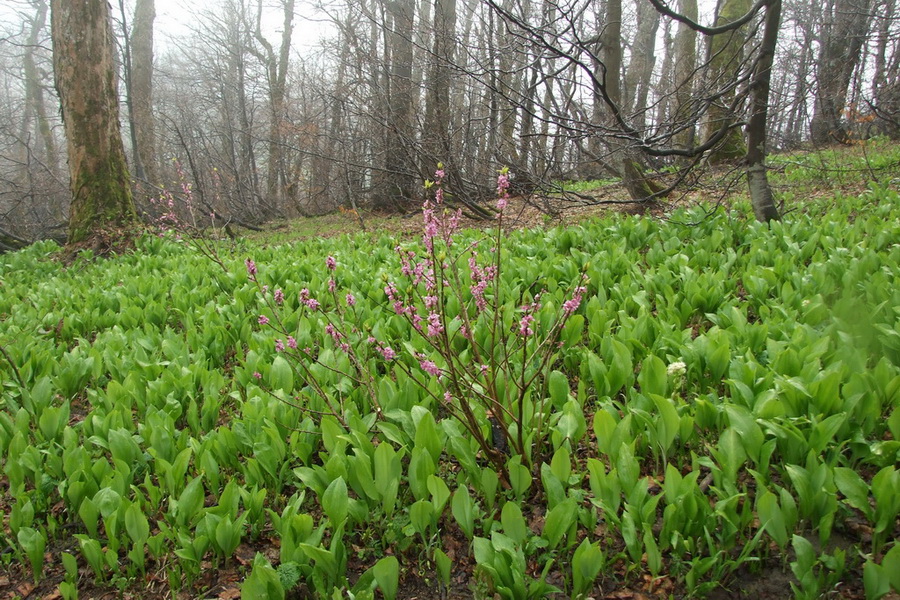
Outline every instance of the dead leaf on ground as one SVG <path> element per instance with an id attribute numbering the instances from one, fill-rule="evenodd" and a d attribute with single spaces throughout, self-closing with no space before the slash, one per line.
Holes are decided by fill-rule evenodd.
<path id="1" fill-rule="evenodd" d="M 233 587 L 231 588 L 227 588 L 218 593 L 217 599 L 221 600 L 238 600 L 241 596 L 241 592 L 239 587 Z"/>

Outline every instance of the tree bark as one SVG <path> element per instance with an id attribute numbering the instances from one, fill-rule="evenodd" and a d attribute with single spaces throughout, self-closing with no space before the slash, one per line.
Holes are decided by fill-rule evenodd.
<path id="1" fill-rule="evenodd" d="M 137 176 L 154 184 L 159 183 L 157 166 L 155 124 L 152 107 L 153 85 L 153 31 L 155 16 L 155 0 L 137 0 L 131 36 L 131 98 L 132 124 L 135 129 L 134 163 Z"/>
<path id="2" fill-rule="evenodd" d="M 780 219 L 775 203 L 771 187 L 768 182 L 765 163 L 767 127 L 771 72 L 780 24 L 781 12 L 781 0 L 771 0 L 767 6 L 762 40 L 750 87 L 752 110 L 747 128 L 748 148 L 746 157 L 748 185 L 755 217 L 762 222 Z"/>
<path id="3" fill-rule="evenodd" d="M 675 83 L 674 102 L 675 106 L 671 116 L 674 133 L 673 144 L 676 148 L 687 149 L 693 147 L 696 135 L 693 101 L 693 86 L 697 67 L 696 32 L 684 23 L 679 22 L 675 36 L 675 62 L 674 73 Z M 679 12 L 692 21 L 698 21 L 698 11 L 697 0 L 679 0 Z"/>
<path id="4" fill-rule="evenodd" d="M 389 96 L 387 100 L 387 119 L 385 137 L 384 167 L 380 177 L 379 189 L 374 198 L 374 206 L 377 210 L 396 211 L 413 197 L 414 175 L 410 145 L 413 138 L 411 124 L 413 100 L 412 94 L 413 26 L 415 5 L 413 0 L 389 0 L 386 7 L 391 18 L 391 28 L 388 36 L 390 57 Z"/>
<path id="5" fill-rule="evenodd" d="M 286 106 L 286 83 L 292 37 L 295 0 L 283 0 L 283 27 L 280 45 L 277 54 L 272 45 L 263 34 L 261 21 L 263 6 L 261 0 L 258 3 L 256 27 L 254 33 L 256 40 L 263 47 L 264 52 L 256 54 L 266 69 L 269 91 L 270 113 L 266 190 L 268 202 L 281 205 L 286 196 L 287 182 L 287 171 L 283 139 L 285 126 L 288 122 Z"/>
<path id="6" fill-rule="evenodd" d="M 78 244 L 96 236 L 102 238 L 118 230 L 129 235 L 137 220 L 120 130 L 116 75 L 113 58 L 113 41 L 107 0 L 51 0 L 51 27 L 56 85 L 60 97 L 67 141 L 70 182 L 72 197 L 68 235 L 68 244 Z"/>
<path id="7" fill-rule="evenodd" d="M 28 130 L 32 114 L 36 120 L 36 125 L 40 140 L 43 146 L 43 156 L 48 169 L 55 175 L 59 169 L 56 142 L 50 125 L 44 100 L 44 92 L 35 58 L 35 49 L 38 45 L 40 32 L 45 27 L 48 10 L 48 4 L 43 0 L 36 0 L 35 5 L 37 12 L 32 22 L 27 44 L 23 57 L 23 71 L 26 95 L 25 116 L 23 128 Z M 24 158 L 21 163 L 27 164 L 28 160 Z"/>
<path id="8" fill-rule="evenodd" d="M 615 106 L 622 107 L 622 38 L 621 34 L 622 16 L 622 0 L 608 0 L 606 24 L 602 34 L 603 62 L 605 66 L 605 75 L 604 79 L 606 95 Z M 662 188 L 644 175 L 638 151 L 630 147 L 627 142 L 613 138 L 611 144 L 614 164 L 631 198 L 637 201 L 643 201 L 653 197 Z"/>
<path id="9" fill-rule="evenodd" d="M 455 32 L 456 28 L 457 8 L 456 0 L 436 0 L 433 19 L 433 48 L 431 69 L 428 79 L 423 146 L 425 150 L 425 162 L 424 169 L 427 174 L 433 171 L 438 161 L 447 165 L 451 162 L 450 123 L 451 66 L 454 62 L 456 47 Z"/>
<path id="10" fill-rule="evenodd" d="M 744 56 L 744 45 L 746 41 L 745 26 L 735 30 L 713 36 L 711 40 L 710 80 L 724 87 L 737 78 Z M 726 87 L 726 91 L 709 107 L 707 119 L 707 139 L 724 127 L 729 127 L 735 120 L 735 115 L 728 108 L 734 97 L 734 89 Z M 721 142 L 709 155 L 709 163 L 715 163 L 742 157 L 746 154 L 747 148 L 740 128 L 735 127 L 730 130 Z M 751 8 L 751 0 L 725 0 L 716 20 L 716 26 L 726 26 L 749 12 Z"/>
<path id="11" fill-rule="evenodd" d="M 646 2 L 639 2 L 637 9 L 638 28 L 633 46 L 632 56 L 625 79 L 625 90 L 628 100 L 627 104 L 629 112 L 634 115 L 634 125 L 637 130 L 643 130 L 646 123 L 647 109 L 647 102 L 652 74 L 656 59 L 655 55 L 656 39 L 660 18 L 659 14 L 652 5 Z"/>
<path id="12" fill-rule="evenodd" d="M 831 24 L 826 25 L 825 38 L 822 40 L 817 73 L 817 86 L 814 115 L 810 124 L 811 141 L 818 146 L 834 142 L 845 143 L 849 138 L 847 129 L 841 121 L 847 98 L 848 89 L 854 71 L 859 62 L 861 49 L 866 38 L 871 0 L 838 0 L 835 4 Z"/>

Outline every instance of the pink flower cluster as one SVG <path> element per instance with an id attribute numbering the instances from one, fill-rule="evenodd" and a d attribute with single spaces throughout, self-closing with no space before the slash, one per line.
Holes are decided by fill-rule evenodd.
<path id="1" fill-rule="evenodd" d="M 519 322 L 518 334 L 523 337 L 528 337 L 534 335 L 534 331 L 530 325 L 535 321 L 534 315 L 541 307 L 539 300 L 542 293 L 538 293 L 535 297 L 532 303 L 521 306 L 524 313 Z"/>
<path id="2" fill-rule="evenodd" d="M 507 206 L 510 197 L 508 192 L 510 183 L 508 171 L 504 168 L 497 177 L 497 192 L 498 198 L 497 205 L 497 209 L 501 214 Z"/>
<path id="3" fill-rule="evenodd" d="M 427 359 L 426 355 L 419 353 L 415 356 L 419 361 L 419 365 L 422 370 L 431 375 L 437 377 L 441 375 L 442 373 L 441 369 L 432 361 Z"/>
<path id="4" fill-rule="evenodd" d="M 586 286 L 578 286 L 575 290 L 574 294 L 572 298 L 564 302 L 562 307 L 563 313 L 567 316 L 573 313 L 580 306 L 583 295 L 586 291 Z"/>
<path id="5" fill-rule="evenodd" d="M 427 198 L 423 205 L 423 222 L 424 226 L 423 241 L 429 253 L 434 251 L 433 243 L 434 239 L 438 234 L 447 246 L 452 245 L 453 234 L 458 230 L 462 212 L 459 208 L 448 216 L 441 214 L 444 204 L 444 195 L 443 180 L 446 175 L 444 169 L 440 168 L 435 171 L 435 181 L 431 185 L 435 186 L 434 202 Z"/>
<path id="6" fill-rule="evenodd" d="M 300 302 L 304 305 L 311 310 L 316 311 L 320 309 L 320 303 L 315 299 L 310 296 L 310 292 L 308 288 L 304 288 L 300 291 L 299 298 Z"/>
<path id="7" fill-rule="evenodd" d="M 473 250 L 468 262 L 472 284 L 470 290 L 475 301 L 476 307 L 478 311 L 484 311 L 487 307 L 487 302 L 484 296 L 485 291 L 490 283 L 494 280 L 497 274 L 497 269 L 496 265 L 489 265 L 483 268 L 477 263 L 477 252 Z"/>

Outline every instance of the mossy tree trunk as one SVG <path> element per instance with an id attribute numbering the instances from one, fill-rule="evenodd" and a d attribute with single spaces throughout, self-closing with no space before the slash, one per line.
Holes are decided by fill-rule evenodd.
<path id="1" fill-rule="evenodd" d="M 606 12 L 606 22 L 601 38 L 603 61 L 606 69 L 605 84 L 606 96 L 613 105 L 623 108 L 622 77 L 622 0 L 608 0 Z M 621 177 L 623 185 L 634 201 L 646 201 L 662 191 L 662 187 L 644 174 L 639 150 L 630 146 L 626 141 L 613 138 L 610 142 L 611 161 Z"/>
<path id="2" fill-rule="evenodd" d="M 117 231 L 130 231 L 137 222 L 136 214 L 120 130 L 116 75 L 113 58 L 113 42 L 107 0 L 51 0 L 51 31 L 56 85 L 60 98 L 67 143 L 72 200 L 69 219 L 68 244 L 76 244 Z"/>
<path id="3" fill-rule="evenodd" d="M 745 45 L 747 41 L 746 27 L 740 28 L 713 36 L 710 43 L 710 80 L 723 88 L 738 78 L 745 56 Z M 726 88 L 710 106 L 707 115 L 707 129 L 705 137 L 709 139 L 722 128 L 731 127 L 737 119 L 730 109 L 735 94 L 733 88 Z M 744 157 L 747 149 L 741 128 L 733 127 L 709 156 L 710 164 Z M 737 20 L 751 10 L 751 0 L 724 0 L 716 21 L 717 27 L 725 26 Z"/>
<path id="4" fill-rule="evenodd" d="M 693 90 L 697 60 L 697 33 L 684 23 L 679 22 L 675 36 L 674 97 L 674 108 L 672 112 L 672 122 L 674 131 L 673 144 L 677 148 L 687 150 L 694 146 L 696 133 L 693 114 L 696 110 Z M 679 12 L 692 21 L 698 21 L 698 7 L 697 0 L 678 0 Z M 687 164 L 689 160 L 685 156 L 679 160 L 683 164 Z"/>

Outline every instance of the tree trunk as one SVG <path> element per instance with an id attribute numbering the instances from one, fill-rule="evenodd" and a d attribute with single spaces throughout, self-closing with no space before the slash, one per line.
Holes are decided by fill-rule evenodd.
<path id="1" fill-rule="evenodd" d="M 826 24 L 824 40 L 822 40 L 818 64 L 816 97 L 814 115 L 810 123 L 810 133 L 812 142 L 818 146 L 834 142 L 845 143 L 849 138 L 847 129 L 841 121 L 846 102 L 848 90 L 853 73 L 859 61 L 861 49 L 867 36 L 867 28 L 871 0 L 838 0 L 835 4 L 831 24 Z"/>
<path id="2" fill-rule="evenodd" d="M 760 43 L 760 50 L 750 87 L 752 111 L 747 127 L 748 147 L 746 158 L 748 183 L 754 214 L 759 221 L 766 222 L 779 219 L 778 211 L 775 205 L 773 194 L 767 178 L 765 162 L 768 107 L 771 72 L 780 24 L 781 10 L 781 0 L 771 0 L 767 6 L 762 39 Z"/>
<path id="3" fill-rule="evenodd" d="M 113 60 L 113 41 L 107 0 L 51 0 L 51 28 L 56 86 L 60 97 L 67 142 L 72 199 L 67 243 L 77 244 L 95 237 L 102 238 L 118 229 L 130 233 L 137 220 L 120 131 L 116 75 Z"/>
<path id="4" fill-rule="evenodd" d="M 696 32 L 685 24 L 678 22 L 675 38 L 675 58 L 674 77 L 675 92 L 674 96 L 675 104 L 671 119 L 674 133 L 673 140 L 673 146 L 680 149 L 688 149 L 693 147 L 696 134 L 693 101 L 693 92 L 692 88 L 695 78 L 695 72 L 697 67 Z M 697 0 L 679 0 L 679 12 L 689 19 L 696 22 L 698 18 L 698 11 Z"/>
<path id="5" fill-rule="evenodd" d="M 43 0 L 38 0 L 36 4 L 37 12 L 31 24 L 31 30 L 28 37 L 28 43 L 23 54 L 23 71 L 26 95 L 25 116 L 24 123 L 27 130 L 32 114 L 36 120 L 36 125 L 40 141 L 43 146 L 43 156 L 48 169 L 52 174 L 57 175 L 59 169 L 56 142 L 50 125 L 44 100 L 44 91 L 41 84 L 41 79 L 35 58 L 35 50 L 38 46 L 40 34 L 46 23 L 48 8 L 47 3 Z M 26 157 L 22 162 L 26 165 L 28 161 Z"/>
<path id="6" fill-rule="evenodd" d="M 135 132 L 134 162 L 136 170 L 140 166 L 142 171 L 136 171 L 137 176 L 155 184 L 159 183 L 157 166 L 155 125 L 152 107 L 153 73 L 153 30 L 155 15 L 155 0 L 137 0 L 131 36 L 131 66 L 130 75 L 132 122 Z"/>
<path id="7" fill-rule="evenodd" d="M 655 53 L 656 38 L 660 19 L 660 15 L 649 2 L 639 2 L 637 9 L 637 25 L 638 29 L 633 46 L 632 57 L 625 78 L 625 93 L 628 99 L 626 103 L 629 111 L 634 117 L 634 127 L 641 132 L 645 127 L 647 112 L 647 99 L 656 58 Z"/>
<path id="8" fill-rule="evenodd" d="M 605 67 L 605 88 L 607 97 L 615 105 L 622 107 L 622 39 L 621 35 L 622 15 L 622 0 L 608 0 L 606 24 L 602 36 L 603 60 Z M 644 175 L 638 151 L 630 147 L 627 142 L 613 138 L 611 143 L 614 164 L 632 200 L 645 201 L 661 190 L 658 185 Z"/>
<path id="9" fill-rule="evenodd" d="M 395 211 L 412 198 L 415 170 L 412 166 L 411 147 L 412 90 L 413 26 L 415 5 L 413 0 L 390 0 L 386 6 L 391 19 L 390 35 L 388 35 L 390 56 L 389 94 L 387 102 L 386 144 L 384 156 L 384 166 L 374 200 L 374 207 L 379 210 Z"/>
<path id="10" fill-rule="evenodd" d="M 747 41 L 745 27 L 713 36 L 711 40 L 710 72 L 710 80 L 727 89 L 709 107 L 707 118 L 707 132 L 705 137 L 709 139 L 722 128 L 729 127 L 735 122 L 735 115 L 728 109 L 734 97 L 734 89 L 726 87 L 737 79 L 744 57 L 744 45 Z M 715 163 L 742 157 L 746 154 L 747 150 L 741 129 L 734 126 L 709 155 L 709 163 Z M 716 20 L 716 26 L 724 26 L 733 22 L 751 10 L 751 0 L 725 0 Z"/>
<path id="11" fill-rule="evenodd" d="M 284 147 L 284 127 L 288 123 L 286 105 L 286 84 L 292 36 L 295 0 L 283 0 L 283 26 L 280 45 L 277 55 L 272 45 L 265 37 L 262 30 L 262 16 L 263 6 L 261 0 L 258 2 L 256 26 L 254 36 L 265 52 L 254 52 L 266 70 L 269 93 L 270 114 L 266 190 L 266 201 L 277 207 L 281 206 L 286 197 L 287 181 L 287 171 Z"/>
<path id="12" fill-rule="evenodd" d="M 431 174 L 439 161 L 447 164 L 451 162 L 450 123 L 451 66 L 454 62 L 456 38 L 455 37 L 457 10 L 456 0 L 435 0 L 435 7 L 433 19 L 433 52 L 431 56 L 431 68 L 428 80 L 423 146 L 425 150 L 425 160 L 424 171 Z"/>

